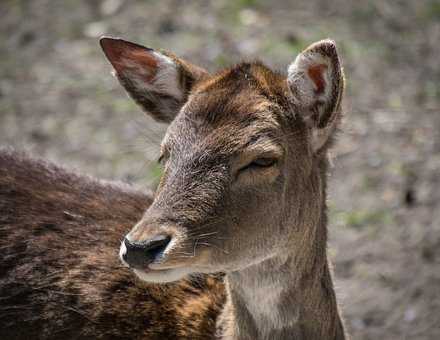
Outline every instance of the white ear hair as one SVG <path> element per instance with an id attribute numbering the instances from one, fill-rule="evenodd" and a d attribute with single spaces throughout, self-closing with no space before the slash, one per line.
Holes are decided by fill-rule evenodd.
<path id="1" fill-rule="evenodd" d="M 155 58 L 157 63 L 154 71 L 155 73 L 150 82 L 145 82 L 145 76 L 148 76 L 151 71 L 138 64 L 136 68 L 136 63 L 132 60 L 127 59 L 122 61 L 126 63 L 128 69 L 135 69 L 136 71 L 131 74 L 132 81 L 135 82 L 139 89 L 149 92 L 154 91 L 166 94 L 174 98 L 179 101 L 183 99 L 183 91 L 179 86 L 179 77 L 177 64 L 169 57 L 157 51 L 152 51 L 151 56 Z"/>
<path id="2" fill-rule="evenodd" d="M 307 51 L 298 55 L 293 63 L 288 67 L 288 82 L 290 87 L 295 89 L 295 95 L 293 99 L 297 105 L 304 107 L 310 107 L 314 105 L 317 99 L 324 99 L 329 96 L 330 88 L 330 77 L 332 70 L 332 66 L 330 60 L 317 52 L 311 51 Z M 322 84 L 318 84 L 314 82 L 309 73 L 312 68 L 320 68 Z"/>
<path id="3" fill-rule="evenodd" d="M 165 55 L 158 52 L 153 52 L 157 57 L 159 61 L 159 68 L 157 73 L 154 79 L 154 86 L 158 89 L 163 91 L 180 100 L 183 98 L 183 94 L 182 89 L 178 87 L 179 82 L 178 75 L 178 71 L 176 63 L 169 57 Z"/>

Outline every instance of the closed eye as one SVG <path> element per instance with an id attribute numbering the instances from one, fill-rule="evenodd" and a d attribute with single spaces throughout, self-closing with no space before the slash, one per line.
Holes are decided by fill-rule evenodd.
<path id="1" fill-rule="evenodd" d="M 274 166 L 277 164 L 278 160 L 274 158 L 265 157 L 261 157 L 261 158 L 254 159 L 253 161 L 244 166 L 245 167 L 240 168 L 239 172 L 245 171 L 248 170 L 257 170 L 269 168 Z"/>

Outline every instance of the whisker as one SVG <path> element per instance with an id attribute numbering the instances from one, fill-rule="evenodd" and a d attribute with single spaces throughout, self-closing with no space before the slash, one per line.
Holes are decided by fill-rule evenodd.
<path id="1" fill-rule="evenodd" d="M 198 244 L 207 246 L 208 247 L 213 247 L 223 252 L 228 255 L 230 255 L 228 254 L 230 253 L 225 250 L 213 244 L 205 242 L 199 242 Z"/>

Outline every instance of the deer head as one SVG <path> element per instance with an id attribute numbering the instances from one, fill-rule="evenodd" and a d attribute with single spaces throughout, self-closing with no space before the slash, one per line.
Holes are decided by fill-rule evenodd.
<path id="1" fill-rule="evenodd" d="M 241 64 L 212 74 L 167 52 L 161 52 L 119 39 L 101 38 L 101 45 L 121 84 L 146 113 L 169 126 L 162 143 L 160 161 L 163 165 L 164 171 L 153 202 L 139 223 L 129 232 L 121 246 L 120 256 L 143 280 L 158 282 L 174 281 L 190 273 L 230 272 L 240 270 L 286 252 L 299 251 L 302 240 L 321 217 L 323 197 L 322 190 L 326 153 L 341 117 L 340 105 L 344 84 L 343 75 L 334 41 L 327 40 L 317 42 L 298 55 L 288 69 L 287 76 L 271 70 L 259 62 Z"/>

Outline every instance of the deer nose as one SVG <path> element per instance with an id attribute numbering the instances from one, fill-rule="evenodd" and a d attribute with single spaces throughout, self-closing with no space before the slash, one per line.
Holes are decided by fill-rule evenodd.
<path id="1" fill-rule="evenodd" d="M 153 262 L 161 255 L 162 255 L 170 241 L 171 241 L 171 237 L 167 235 L 159 235 L 145 241 L 139 242 L 135 242 L 131 241 L 126 237 L 121 248 L 120 254 L 123 261 L 131 267 L 137 269 L 146 269 L 149 264 Z"/>

